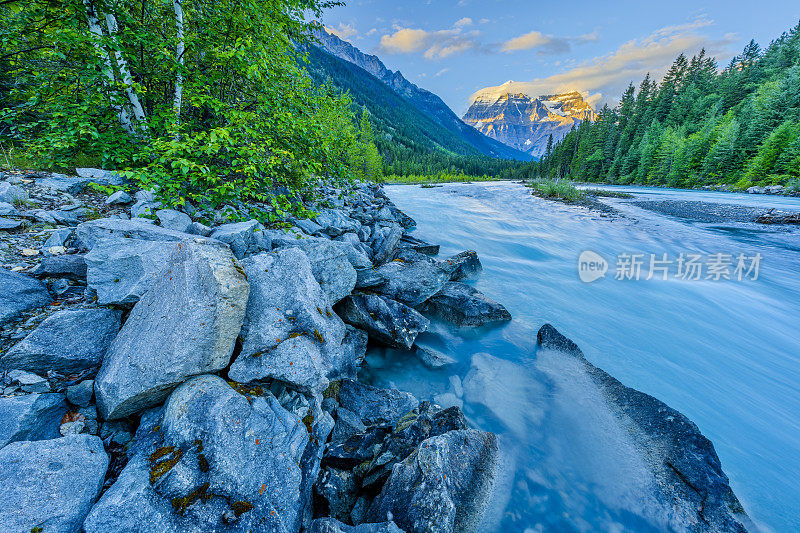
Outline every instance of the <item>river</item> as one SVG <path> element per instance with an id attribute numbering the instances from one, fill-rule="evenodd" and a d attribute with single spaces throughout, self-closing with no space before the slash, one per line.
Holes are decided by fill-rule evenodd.
<path id="1" fill-rule="evenodd" d="M 702 223 L 645 210 L 624 199 L 609 200 L 625 216 L 607 217 L 598 212 L 536 198 L 516 182 L 491 182 L 427 188 L 400 185 L 385 187 L 392 200 L 418 222 L 415 236 L 442 245 L 440 256 L 476 249 L 485 269 L 473 285 L 508 308 L 515 319 L 502 327 L 481 331 L 458 331 L 436 323 L 420 338 L 456 358 L 458 363 L 439 371 L 428 370 L 402 352 L 372 348 L 367 357 L 366 376 L 375 382 L 408 390 L 423 398 L 461 406 L 474 424 L 500 434 L 505 467 L 486 521 L 487 529 L 510 531 L 624 531 L 663 530 L 674 526 L 649 494 L 647 475 L 615 425 L 597 406 L 596 392 L 559 359 L 536 352 L 536 331 L 547 322 L 580 345 L 588 360 L 629 386 L 652 395 L 687 415 L 714 444 L 732 487 L 753 520 L 766 531 L 800 531 L 800 231 L 741 223 Z M 800 210 L 800 199 L 667 189 L 623 188 L 642 200 L 679 200 Z M 608 261 L 607 275 L 589 284 L 578 278 L 578 257 L 588 249 Z M 489 353 L 493 371 L 478 390 L 463 391 L 474 354 Z M 702 254 L 705 268 L 700 279 L 676 277 L 679 255 Z M 730 256 L 729 279 L 706 279 L 712 255 Z M 651 255 L 671 262 L 647 280 Z M 643 260 L 639 279 L 626 265 L 630 256 Z M 749 270 L 734 270 L 741 253 Z"/>

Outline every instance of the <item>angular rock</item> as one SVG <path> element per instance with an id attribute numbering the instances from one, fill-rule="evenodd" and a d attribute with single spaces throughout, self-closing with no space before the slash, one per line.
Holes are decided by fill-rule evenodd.
<path id="1" fill-rule="evenodd" d="M 495 435 L 477 430 L 457 430 L 427 439 L 408 458 L 395 466 L 387 482 L 368 510 L 367 520 L 375 522 L 391 516 L 402 529 L 410 533 L 435 532 L 473 532 L 477 531 L 490 495 L 497 470 L 498 449 Z"/>
<path id="2" fill-rule="evenodd" d="M 439 267 L 446 271 L 449 275 L 451 281 L 473 278 L 479 274 L 482 270 L 482 265 L 475 251 L 469 251 L 462 252 L 446 259 L 438 262 Z"/>
<path id="3" fill-rule="evenodd" d="M 119 190 L 109 195 L 105 202 L 106 205 L 126 205 L 132 202 L 133 198 L 125 191 Z"/>
<path id="4" fill-rule="evenodd" d="M 356 414 L 365 425 L 384 424 L 394 424 L 402 417 L 417 406 L 419 402 L 412 394 L 394 389 L 383 389 L 367 385 L 353 380 L 346 379 L 342 380 L 338 398 L 340 406 Z"/>
<path id="5" fill-rule="evenodd" d="M 210 236 L 212 232 L 211 228 L 199 222 L 192 222 L 186 231 L 191 234 L 206 237 Z"/>
<path id="6" fill-rule="evenodd" d="M 432 369 L 437 369 L 454 364 L 457 362 L 454 358 L 444 353 L 424 345 L 416 345 L 415 350 L 416 355 L 425 366 Z"/>
<path id="7" fill-rule="evenodd" d="M 475 288 L 459 282 L 447 282 L 441 291 L 432 297 L 419 308 L 424 312 L 430 313 L 440 319 L 460 327 L 474 327 L 511 320 L 511 315 L 502 305 L 489 298 Z"/>
<path id="8" fill-rule="evenodd" d="M 646 458 L 643 462 L 650 466 L 663 492 L 662 496 L 672 512 L 683 512 L 690 517 L 696 517 L 699 531 L 746 531 L 750 520 L 729 484 L 713 445 L 687 417 L 652 396 L 626 386 L 588 361 L 578 346 L 549 324 L 544 324 L 537 334 L 537 341 L 540 348 L 557 350 L 575 358 L 582 364 L 591 380 L 600 388 L 610 408 Z"/>
<path id="9" fill-rule="evenodd" d="M 63 394 L 49 393 L 35 394 L 5 397 L 0 397 L 0 448 L 11 442 L 27 440 L 31 441 L 58 438 L 60 421 L 67 409 Z"/>
<path id="10" fill-rule="evenodd" d="M 344 324 L 331 310 L 321 288 L 314 278 L 309 261 L 301 249 L 288 248 L 269 253 L 264 253 L 249 257 L 241 262 L 251 287 L 244 327 L 242 329 L 242 351 L 229 370 L 229 378 L 243 383 L 266 378 L 279 379 L 296 385 L 308 391 L 321 392 L 328 384 L 327 375 L 342 358 L 341 344 L 346 332 Z"/>
<path id="11" fill-rule="evenodd" d="M 80 382 L 79 384 L 68 387 L 65 395 L 71 404 L 81 407 L 87 407 L 89 404 L 93 395 L 94 387 L 94 380 L 88 379 Z"/>
<path id="12" fill-rule="evenodd" d="M 136 201 L 131 208 L 131 219 L 149 218 L 161 207 L 161 203 L 157 200 L 154 192 L 150 191 L 140 190 L 135 193 L 135 197 Z"/>
<path id="13" fill-rule="evenodd" d="M 120 186 L 127 183 L 127 179 L 122 175 L 116 172 L 95 168 L 76 168 L 76 174 L 81 177 L 91 179 L 92 182 L 108 186 Z"/>
<path id="14" fill-rule="evenodd" d="M 366 524 L 360 524 L 356 526 L 349 526 L 333 518 L 320 518 L 313 521 L 309 529 L 309 533 L 404 533 L 401 529 L 397 527 L 395 523 L 391 521 L 387 522 Z"/>
<path id="15" fill-rule="evenodd" d="M 355 232 L 360 228 L 360 224 L 346 215 L 341 209 L 324 209 L 316 216 L 314 221 L 322 228 L 320 231 L 332 237 L 340 235 L 343 233 L 351 231 Z"/>
<path id="16" fill-rule="evenodd" d="M 440 245 L 431 244 L 408 234 L 403 234 L 399 246 L 403 248 L 409 248 L 419 253 L 432 256 L 437 255 L 440 249 Z"/>
<path id="17" fill-rule="evenodd" d="M 41 262 L 31 273 L 34 276 L 40 278 L 55 278 L 70 279 L 78 281 L 86 279 L 87 273 L 87 268 L 83 255 L 77 254 L 66 254 L 60 255 L 44 257 Z"/>
<path id="18" fill-rule="evenodd" d="M 112 531 L 174 531 L 191 532 L 212 531 L 299 531 L 303 517 L 301 489 L 305 481 L 305 472 L 301 465 L 310 443 L 308 430 L 298 416 L 285 410 L 271 393 L 254 397 L 249 401 L 217 376 L 200 376 L 187 381 L 171 395 L 160 416 L 145 416 L 132 447 L 132 457 L 117 480 L 92 509 L 84 524 L 85 533 L 104 533 Z"/>
<path id="19" fill-rule="evenodd" d="M 25 311 L 50 304 L 52 300 L 45 284 L 34 278 L 0 268 L 0 328 Z"/>
<path id="20" fill-rule="evenodd" d="M 100 438 L 88 435 L 75 435 L 47 441 L 13 443 L 0 450 L 0 522 L 6 531 L 71 533 L 80 530 L 83 522 L 101 490 L 109 460 Z"/>
<path id="21" fill-rule="evenodd" d="M 416 223 L 413 218 L 410 217 L 402 211 L 395 206 L 391 204 L 388 206 L 392 213 L 395 220 L 406 230 L 410 230 L 416 227 Z"/>
<path id="22" fill-rule="evenodd" d="M 336 443 L 345 441 L 355 435 L 366 432 L 366 427 L 363 423 L 358 415 L 343 407 L 338 407 L 336 413 L 337 417 L 333 431 L 331 435 L 331 442 Z"/>
<path id="23" fill-rule="evenodd" d="M 0 202 L 11 204 L 27 200 L 28 196 L 27 192 L 22 188 L 7 182 L 0 182 Z"/>
<path id="24" fill-rule="evenodd" d="M 229 364 L 235 341 L 241 329 L 249 292 L 248 284 L 244 274 L 226 246 L 217 243 L 187 241 L 182 243 L 170 258 L 171 269 L 162 275 L 134 307 L 124 326 L 111 345 L 94 383 L 99 414 L 106 420 L 122 418 L 159 403 L 178 385 L 193 375 L 220 370 Z"/>
<path id="25" fill-rule="evenodd" d="M 15 216 L 19 214 L 19 212 L 11 203 L 4 201 L 0 201 L 0 216 Z"/>
<path id="26" fill-rule="evenodd" d="M 132 239 L 103 239 L 97 243 L 85 257 L 85 261 L 88 268 L 87 277 L 87 286 L 97 294 L 97 303 L 101 305 L 120 305 L 136 303 L 171 266 L 170 261 L 172 256 L 182 245 L 175 241 L 143 241 Z"/>
<path id="27" fill-rule="evenodd" d="M 234 255 L 237 259 L 241 259 L 248 255 L 259 253 L 261 251 L 269 251 L 271 248 L 271 243 L 268 235 L 264 232 L 264 228 L 257 220 L 252 220 L 244 222 L 225 224 L 214 229 L 210 237 L 220 241 L 229 245 Z"/>
<path id="28" fill-rule="evenodd" d="M 338 314 L 347 323 L 364 330 L 375 340 L 400 348 L 410 349 L 417 335 L 421 332 L 426 330 L 430 322 L 418 312 L 403 304 L 379 295 L 371 294 L 354 294 L 347 297 L 338 304 L 336 308 Z"/>
<path id="29" fill-rule="evenodd" d="M 394 253 L 403 234 L 402 228 L 398 225 L 394 225 L 388 228 L 383 228 L 375 234 L 372 247 L 373 253 L 373 261 L 376 265 L 380 265 L 390 260 Z"/>
<path id="30" fill-rule="evenodd" d="M 76 229 L 76 235 L 82 246 L 90 250 L 102 239 L 113 238 L 120 239 L 124 238 L 142 241 L 179 241 L 191 237 L 184 233 L 162 228 L 144 220 L 126 220 L 111 218 L 105 218 L 81 223 Z"/>
<path id="31" fill-rule="evenodd" d="M 305 233 L 309 235 L 313 235 L 323 229 L 320 225 L 309 219 L 296 219 L 292 221 L 295 226 L 299 228 Z"/>
<path id="32" fill-rule="evenodd" d="M 48 249 L 54 246 L 68 247 L 68 246 L 73 240 L 75 232 L 73 228 L 61 228 L 53 231 L 50 236 L 45 242 L 43 248 Z"/>
<path id="33" fill-rule="evenodd" d="M 421 261 L 413 263 L 407 263 L 400 261 L 393 261 L 379 267 L 374 271 L 385 281 L 376 287 L 375 291 L 388 297 L 412 307 L 418 306 L 443 289 L 449 278 L 448 274 L 437 266 L 427 261 Z"/>
<path id="34" fill-rule="evenodd" d="M 48 380 L 34 373 L 18 369 L 6 371 L 6 379 L 11 381 L 13 385 L 17 385 L 21 388 L 23 392 L 32 393 L 41 393 L 50 392 L 51 388 Z"/>
<path id="35" fill-rule="evenodd" d="M 168 229 L 185 233 L 187 232 L 192 222 L 191 218 L 186 214 L 176 210 L 170 209 L 161 209 L 155 212 L 161 226 Z"/>
<path id="36" fill-rule="evenodd" d="M 21 221 L 0 217 L 0 230 L 8 231 L 17 229 L 21 228 L 23 224 Z"/>
<path id="37" fill-rule="evenodd" d="M 62 174 L 53 173 L 48 177 L 37 179 L 35 184 L 54 190 L 67 192 L 71 194 L 78 194 L 82 192 L 87 185 L 94 180 L 78 176 L 69 176 Z"/>
<path id="38" fill-rule="evenodd" d="M 328 376 L 329 380 L 336 380 L 344 378 L 356 379 L 359 368 L 365 357 L 368 343 L 368 333 L 348 325 L 347 326 L 346 334 L 342 342 L 341 349 L 341 356 L 337 359 L 333 360 L 328 372 Z"/>
<path id="39" fill-rule="evenodd" d="M 65 373 L 78 372 L 99 366 L 120 328 L 121 311 L 107 309 L 71 309 L 56 312 L 43 321 L 35 330 L 0 357 L 0 367 L 20 369 L 45 374 L 50 370 Z"/>

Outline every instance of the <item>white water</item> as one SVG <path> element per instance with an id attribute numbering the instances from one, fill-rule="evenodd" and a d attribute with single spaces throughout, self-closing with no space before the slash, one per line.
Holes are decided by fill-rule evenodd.
<path id="1" fill-rule="evenodd" d="M 800 531 L 800 232 L 738 224 L 702 224 L 656 214 L 612 199 L 628 216 L 614 221 L 580 207 L 568 206 L 532 197 L 521 184 L 505 183 L 456 184 L 430 190 L 408 185 L 385 188 L 395 203 L 418 221 L 416 236 L 442 245 L 441 256 L 472 248 L 477 251 L 485 268 L 475 286 L 507 307 L 515 319 L 504 327 L 478 332 L 456 331 L 436 323 L 424 340 L 458 358 L 458 364 L 441 371 L 428 371 L 411 356 L 391 350 L 371 350 L 366 373 L 374 379 L 444 403 L 464 402 L 464 411 L 479 426 L 500 433 L 507 468 L 500 483 L 505 498 L 494 502 L 489 521 L 491 528 L 507 531 L 542 530 L 615 531 L 680 529 L 683 517 L 653 500 L 650 475 L 618 422 L 603 408 L 597 392 L 570 359 L 547 351 L 535 352 L 536 330 L 548 321 L 579 345 L 590 361 L 628 385 L 653 395 L 688 416 L 714 444 L 732 486 L 752 518 L 766 530 Z M 763 254 L 759 277 L 757 281 L 614 280 L 614 258 L 625 252 L 676 256 L 680 253 Z M 800 199 L 671 190 L 629 189 L 645 198 L 693 200 L 800 210 Z M 581 283 L 577 274 L 577 256 L 586 249 L 600 253 L 612 264 L 606 278 L 590 284 Z M 477 356 L 492 369 L 482 380 L 466 379 L 474 353 L 486 352 L 499 361 Z"/>

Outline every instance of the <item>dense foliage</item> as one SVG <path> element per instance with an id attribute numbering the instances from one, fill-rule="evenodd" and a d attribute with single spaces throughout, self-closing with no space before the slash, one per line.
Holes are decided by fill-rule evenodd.
<path id="1" fill-rule="evenodd" d="M 316 47 L 309 49 L 309 71 L 318 82 L 331 84 L 346 92 L 352 98 L 354 105 L 370 112 L 370 120 L 374 128 L 374 141 L 381 156 L 384 173 L 388 175 L 428 175 L 440 173 L 458 174 L 462 173 L 475 176 L 487 174 L 493 176 L 511 178 L 518 169 L 518 162 L 494 158 L 484 155 L 471 145 L 421 112 L 380 80 L 368 74 L 359 67 L 330 55 Z"/>
<path id="2" fill-rule="evenodd" d="M 631 183 L 680 187 L 729 184 L 741 189 L 756 185 L 796 183 L 800 175 L 800 28 L 800 24 L 763 50 L 753 41 L 719 73 L 715 60 L 702 53 L 689 59 L 680 54 L 660 84 L 646 77 L 636 90 L 632 84 L 623 95 L 618 108 L 603 107 L 595 123 L 585 123 L 568 134 L 564 140 L 549 149 L 547 155 L 538 162 L 527 165 L 525 173 L 528 177 L 567 178 L 625 184 Z"/>
<path id="3" fill-rule="evenodd" d="M 340 3 L 334 0 L 174 0 L 165 3 L 142 0 L 7 0 L 0 3 L 0 89 L 0 144 L 41 168 L 69 168 L 91 163 L 111 169 L 129 169 L 144 187 L 155 187 L 164 202 L 175 206 L 189 200 L 201 206 L 250 201 L 275 202 L 273 190 L 307 190 L 319 182 L 336 183 L 354 176 L 378 178 L 369 124 L 358 127 L 350 99 L 333 88 L 315 83 L 304 70 L 301 44 L 311 30 L 306 15 L 319 16 L 322 10 Z"/>

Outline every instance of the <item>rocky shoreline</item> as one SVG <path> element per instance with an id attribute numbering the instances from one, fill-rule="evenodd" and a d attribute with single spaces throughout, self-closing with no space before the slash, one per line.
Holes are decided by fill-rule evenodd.
<path id="1" fill-rule="evenodd" d="M 7 531 L 40 532 L 177 531 L 446 532 L 479 531 L 500 468 L 501 454 L 495 434 L 472 428 L 459 407 L 443 408 L 399 390 L 378 388 L 357 380 L 369 342 L 407 350 L 410 364 L 445 365 L 452 357 L 415 343 L 434 319 L 460 329 L 505 323 L 512 317 L 504 307 L 464 282 L 483 270 L 474 250 L 439 260 L 439 247 L 413 237 L 414 221 L 393 204 L 378 185 L 356 184 L 349 190 L 323 190 L 323 200 L 308 206 L 318 214 L 311 220 L 286 218 L 284 229 L 267 228 L 257 221 L 225 222 L 232 206 L 213 212 L 161 210 L 152 192 L 98 194 L 88 184 L 120 185 L 120 176 L 95 169 L 80 169 L 79 176 L 19 172 L 6 174 L 0 184 L 0 380 L 0 519 Z M 689 513 L 691 531 L 745 530 L 746 515 L 731 491 L 712 446 L 685 417 L 592 367 L 571 342 L 546 325 L 539 333 L 539 345 L 580 357 L 619 408 L 619 416 L 633 421 L 670 498 Z"/>

